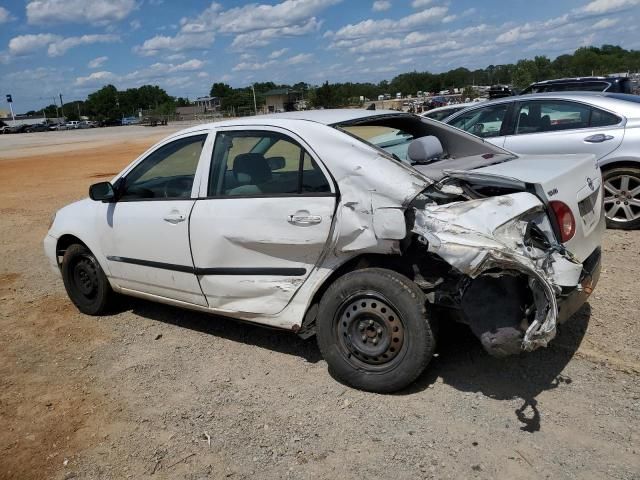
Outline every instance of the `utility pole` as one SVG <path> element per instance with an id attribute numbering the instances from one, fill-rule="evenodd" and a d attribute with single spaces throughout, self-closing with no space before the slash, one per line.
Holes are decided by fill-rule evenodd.
<path id="1" fill-rule="evenodd" d="M 78 119 L 80 120 L 81 113 L 80 112 L 80 103 L 79 101 L 75 104 L 77 105 L 78 115 Z"/>
<path id="2" fill-rule="evenodd" d="M 56 111 L 56 119 L 59 119 L 60 117 L 59 111 L 56 98 L 54 97 L 56 96 L 52 96 L 54 107 L 55 105 Z"/>
<path id="3" fill-rule="evenodd" d="M 14 111 L 12 105 L 12 96 L 11 94 L 7 94 L 6 96 L 6 100 L 10 107 L 11 114 L 13 122 L 14 120 L 15 122 L 15 118 Z"/>
<path id="4" fill-rule="evenodd" d="M 252 92 L 253 92 L 254 110 L 254 114 L 257 115 L 257 107 L 255 91 L 254 86 L 255 85 L 251 84 Z"/>
<path id="5" fill-rule="evenodd" d="M 64 119 L 64 115 L 63 100 L 62 94 L 61 93 L 59 94 L 60 100 L 61 114 L 63 119 Z"/>

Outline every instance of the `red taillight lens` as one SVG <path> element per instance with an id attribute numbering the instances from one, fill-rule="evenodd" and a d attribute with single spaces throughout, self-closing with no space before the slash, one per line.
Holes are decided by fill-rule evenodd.
<path id="1" fill-rule="evenodd" d="M 574 236 L 576 228 L 575 218 L 570 208 L 564 203 L 560 201 L 551 201 L 549 204 L 555 214 L 558 226 L 561 236 L 561 242 L 564 243 L 570 240 Z"/>

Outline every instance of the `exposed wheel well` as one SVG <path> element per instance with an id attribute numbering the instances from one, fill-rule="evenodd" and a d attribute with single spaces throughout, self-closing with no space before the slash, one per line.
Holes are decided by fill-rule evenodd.
<path id="1" fill-rule="evenodd" d="M 58 240 L 56 247 L 56 254 L 58 261 L 58 265 L 62 264 L 61 263 L 61 259 L 66 251 L 71 245 L 76 244 L 80 244 L 88 248 L 87 245 L 78 238 L 70 234 L 66 234 L 61 236 Z"/>
<path id="2" fill-rule="evenodd" d="M 330 285 L 334 283 L 340 277 L 350 272 L 361 269 L 375 267 L 388 269 L 402 274 L 412 279 L 411 264 L 404 259 L 399 255 L 363 254 L 349 260 L 336 269 L 322 284 L 313 296 L 303 320 L 302 325 L 298 333 L 302 338 L 309 338 L 315 334 L 315 323 L 317 311 L 320 300 Z"/>

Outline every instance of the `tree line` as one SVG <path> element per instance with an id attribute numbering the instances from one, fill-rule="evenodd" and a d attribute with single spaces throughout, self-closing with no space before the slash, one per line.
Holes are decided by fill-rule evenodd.
<path id="1" fill-rule="evenodd" d="M 552 60 L 545 56 L 537 56 L 532 59 L 523 59 L 512 64 L 490 65 L 483 69 L 470 70 L 466 68 L 457 68 L 443 73 L 419 72 L 415 71 L 400 74 L 389 81 L 357 83 L 352 82 L 332 83 L 326 82 L 319 87 L 302 82 L 291 84 L 277 84 L 273 82 L 258 82 L 250 86 L 235 88 L 225 83 L 217 82 L 212 85 L 209 94 L 221 98 L 222 111 L 237 115 L 253 114 L 254 104 L 260 109 L 265 103 L 265 93 L 275 89 L 288 89 L 296 92 L 297 97 L 305 99 L 309 106 L 327 108 L 359 104 L 362 97 L 372 100 L 383 94 L 415 94 L 419 91 L 432 92 L 477 85 L 510 84 L 517 88 L 523 88 L 536 81 L 564 77 L 603 75 L 619 72 L 640 72 L 640 50 L 627 50 L 619 46 L 603 45 L 599 47 L 580 47 L 572 54 L 561 55 Z M 112 85 L 108 85 L 89 95 L 87 99 L 64 104 L 64 114 L 69 120 L 77 119 L 79 113 L 97 120 L 113 119 L 134 115 L 140 110 L 147 110 L 158 115 L 174 114 L 176 106 L 190 105 L 189 99 L 172 97 L 160 87 L 150 85 L 119 91 Z M 42 109 L 47 116 L 56 116 L 57 106 L 52 104 Z"/>
<path id="2" fill-rule="evenodd" d="M 163 89 L 158 86 L 144 85 L 138 88 L 131 88 L 119 92 L 114 85 L 107 85 L 88 95 L 87 99 L 64 103 L 61 107 L 53 103 L 36 111 L 27 112 L 27 115 L 35 115 L 43 113 L 49 118 L 62 116 L 62 111 L 67 120 L 78 120 L 80 116 L 86 116 L 94 120 L 112 120 L 130 116 L 137 116 L 140 110 L 147 111 L 154 115 L 174 115 L 176 107 L 190 104 L 188 99 L 180 97 L 172 97 Z"/>

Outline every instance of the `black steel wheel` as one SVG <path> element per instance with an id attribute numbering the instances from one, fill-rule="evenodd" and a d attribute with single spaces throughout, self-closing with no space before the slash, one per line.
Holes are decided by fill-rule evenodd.
<path id="1" fill-rule="evenodd" d="M 69 297 L 81 312 L 91 315 L 99 315 L 105 312 L 109 305 L 113 293 L 106 277 L 96 258 L 84 245 L 73 244 L 65 252 L 62 264 L 62 274 L 64 285 Z"/>
<path id="2" fill-rule="evenodd" d="M 320 303 L 317 324 L 317 340 L 321 351 L 332 373 L 349 385 L 365 390 L 377 392 L 392 392 L 406 387 L 420 375 L 432 357 L 435 343 L 426 308 L 426 300 L 422 291 L 411 280 L 391 270 L 372 268 L 355 271 L 341 277 L 328 288 Z"/>

